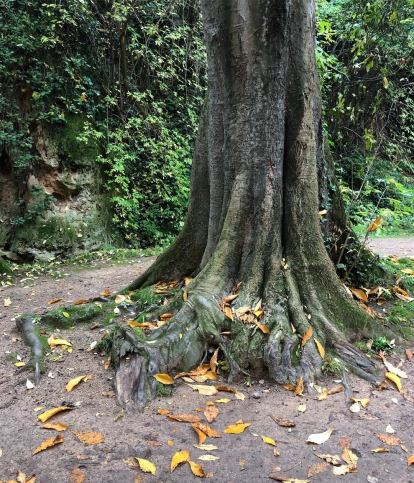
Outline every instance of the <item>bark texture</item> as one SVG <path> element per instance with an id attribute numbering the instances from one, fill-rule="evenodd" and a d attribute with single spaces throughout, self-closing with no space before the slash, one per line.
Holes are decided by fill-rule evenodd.
<path id="1" fill-rule="evenodd" d="M 220 345 L 228 358 L 232 376 L 241 368 L 258 373 L 266 367 L 271 378 L 277 382 L 295 384 L 301 375 L 309 391 L 321 368 L 322 359 L 313 338 L 301 348 L 301 337 L 312 327 L 314 338 L 360 376 L 375 382 L 375 364 L 348 341 L 383 329 L 356 306 L 341 284 L 324 246 L 320 227 L 317 165 L 321 157 L 320 98 L 315 57 L 314 26 L 314 0 L 201 0 L 208 60 L 209 96 L 201 121 L 193 168 L 190 208 L 184 229 L 175 242 L 157 261 L 154 266 L 127 288 L 135 290 L 162 280 L 180 279 L 184 276 L 196 276 L 189 288 L 189 299 L 184 302 L 181 295 L 153 315 L 176 313 L 169 323 L 152 333 L 146 342 L 137 338 L 130 329 L 122 329 L 115 340 L 114 351 L 117 368 L 117 389 L 119 402 L 131 401 L 143 404 L 155 394 L 155 373 L 190 369 L 197 365 L 208 345 Z M 265 312 L 264 322 L 271 334 L 265 334 L 238 320 L 232 321 L 219 311 L 220 302 L 238 282 L 243 282 L 234 306 L 252 306 L 262 298 Z M 221 336 L 223 329 L 231 331 L 231 342 Z"/>

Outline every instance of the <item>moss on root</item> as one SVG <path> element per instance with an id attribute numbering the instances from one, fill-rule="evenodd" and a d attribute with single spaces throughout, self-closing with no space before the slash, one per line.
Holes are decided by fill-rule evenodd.
<path id="1" fill-rule="evenodd" d="M 113 317 L 113 306 L 116 304 L 102 304 L 102 309 L 94 303 L 90 303 L 85 305 L 73 306 L 74 305 L 68 306 L 60 307 L 49 312 L 42 317 L 42 323 L 54 328 L 65 329 L 69 328 L 77 323 L 85 323 L 97 319 L 103 319 L 105 315 L 109 315 Z"/>

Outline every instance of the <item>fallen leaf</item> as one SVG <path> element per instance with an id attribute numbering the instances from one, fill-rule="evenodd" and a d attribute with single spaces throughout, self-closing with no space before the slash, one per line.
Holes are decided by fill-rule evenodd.
<path id="1" fill-rule="evenodd" d="M 402 445 L 400 445 L 401 449 L 405 452 L 408 452 L 408 450 L 406 446 Z"/>
<path id="2" fill-rule="evenodd" d="M 209 405 L 204 412 L 204 414 L 208 422 L 211 423 L 216 419 L 219 413 L 219 410 L 217 406 L 213 405 L 214 406 Z"/>
<path id="3" fill-rule="evenodd" d="M 51 348 L 55 347 L 59 345 L 65 345 L 70 347 L 72 346 L 71 342 L 67 341 L 63 339 L 54 339 L 53 335 L 51 335 L 47 341 L 49 345 Z"/>
<path id="4" fill-rule="evenodd" d="M 296 425 L 297 424 L 293 421 L 288 419 L 284 419 L 276 418 L 275 416 L 271 415 L 270 416 L 279 426 L 286 427 L 295 427 Z"/>
<path id="5" fill-rule="evenodd" d="M 255 323 L 255 324 L 262 332 L 267 334 L 271 332 L 270 331 L 267 326 L 266 326 L 263 324 L 256 322 Z"/>
<path id="6" fill-rule="evenodd" d="M 230 402 L 230 400 L 225 398 L 221 399 L 215 400 L 216 403 L 223 403 L 225 404 Z"/>
<path id="7" fill-rule="evenodd" d="M 179 415 L 168 415 L 168 419 L 173 421 L 182 422 L 193 423 L 202 421 L 203 418 L 199 416 L 191 414 L 183 414 Z"/>
<path id="8" fill-rule="evenodd" d="M 384 434 L 374 433 L 374 435 L 384 443 L 391 446 L 398 446 L 404 444 L 404 441 L 397 437 L 386 434 Z"/>
<path id="9" fill-rule="evenodd" d="M 163 415 L 171 414 L 171 411 L 167 410 L 165 410 L 159 409 L 157 412 L 158 414 Z"/>
<path id="10" fill-rule="evenodd" d="M 325 471 L 328 469 L 329 465 L 328 463 L 315 463 L 309 468 L 308 475 L 307 473 L 308 478 L 315 476 L 315 475 Z"/>
<path id="11" fill-rule="evenodd" d="M 294 392 L 296 396 L 300 396 L 303 395 L 304 387 L 303 380 L 303 376 L 300 376 L 299 381 L 298 379 L 297 385 Z"/>
<path id="12" fill-rule="evenodd" d="M 351 449 L 348 448 L 344 449 L 344 450 L 342 454 L 342 458 L 349 466 L 351 470 L 351 471 L 356 469 L 358 460 L 358 456 L 354 453 L 353 453 Z"/>
<path id="13" fill-rule="evenodd" d="M 406 356 L 409 362 L 410 360 L 411 362 L 412 356 L 413 358 L 413 354 L 410 350 L 406 349 L 405 352 Z"/>
<path id="14" fill-rule="evenodd" d="M 351 439 L 348 437 L 342 437 L 344 438 L 340 438 L 339 443 L 342 447 L 344 449 L 350 449 L 351 445 Z"/>
<path id="15" fill-rule="evenodd" d="M 369 398 L 365 398 L 361 399 L 350 398 L 351 401 L 355 403 L 360 403 L 363 408 L 366 408 L 368 405 L 370 400 Z"/>
<path id="16" fill-rule="evenodd" d="M 359 299 L 367 303 L 368 303 L 368 298 L 366 294 L 363 290 L 357 289 L 355 289 L 351 288 L 351 292 Z"/>
<path id="17" fill-rule="evenodd" d="M 229 295 L 222 300 L 221 303 L 222 304 L 227 304 L 231 302 L 236 299 L 239 295 L 238 293 L 234 294 Z"/>
<path id="18" fill-rule="evenodd" d="M 264 443 L 265 441 L 265 443 L 273 446 L 277 446 L 276 442 L 272 439 L 268 437 L 264 436 L 261 436 Z"/>
<path id="19" fill-rule="evenodd" d="M 7 307 L 11 305 L 12 303 L 11 299 L 10 297 L 6 297 L 8 298 L 4 299 L 4 306 Z"/>
<path id="20" fill-rule="evenodd" d="M 90 300 L 88 299 L 80 299 L 76 301 L 75 301 L 73 305 L 76 305 L 74 306 L 85 304 L 90 302 Z"/>
<path id="21" fill-rule="evenodd" d="M 403 378 L 408 378 L 407 374 L 405 372 L 394 366 L 385 359 L 385 357 L 383 357 L 383 362 L 389 372 L 390 372 L 397 375 L 398 377 Z"/>
<path id="22" fill-rule="evenodd" d="M 371 451 L 371 452 L 376 453 L 380 453 L 389 452 L 388 448 L 377 448 L 372 450 Z"/>
<path id="23" fill-rule="evenodd" d="M 333 431 L 333 428 L 331 428 L 326 431 L 322 433 L 315 434 L 311 434 L 308 438 L 306 442 L 308 443 L 319 444 L 317 445 L 322 444 L 328 440 Z"/>
<path id="24" fill-rule="evenodd" d="M 154 464 L 147 460 L 146 459 L 136 458 L 139 464 L 140 468 L 143 472 L 150 473 L 153 475 L 155 475 L 156 471 L 156 467 Z"/>
<path id="25" fill-rule="evenodd" d="M 94 445 L 99 444 L 104 442 L 104 437 L 101 432 L 87 431 L 72 431 L 73 434 L 83 443 L 89 445 Z"/>
<path id="26" fill-rule="evenodd" d="M 204 424 L 199 422 L 197 422 L 192 425 L 193 429 L 197 429 L 202 432 L 208 437 L 221 438 L 221 436 L 214 430 L 207 425 Z M 198 443 L 201 444 L 203 443 Z"/>
<path id="27" fill-rule="evenodd" d="M 285 478 L 278 476 L 274 476 L 270 475 L 269 478 L 274 480 L 286 483 L 309 483 L 310 481 L 311 480 L 306 480 L 291 478 Z"/>
<path id="28" fill-rule="evenodd" d="M 315 455 L 316 456 L 335 466 L 338 466 L 342 464 L 340 457 L 338 455 L 320 454 L 314 453 Z"/>
<path id="29" fill-rule="evenodd" d="M 171 467 L 171 474 L 177 466 L 183 463 L 190 461 L 190 455 L 189 451 L 185 450 L 182 450 L 182 451 L 175 453 L 173 457 L 172 456 Z"/>
<path id="30" fill-rule="evenodd" d="M 343 387 L 342 385 L 340 386 L 336 386 L 328 390 L 327 393 L 328 395 L 332 395 L 340 392 L 343 391 Z"/>
<path id="31" fill-rule="evenodd" d="M 304 346 L 312 336 L 313 334 L 313 332 L 312 327 L 309 327 L 309 328 L 305 334 L 303 336 L 301 346 L 304 347 Z"/>
<path id="32" fill-rule="evenodd" d="M 199 457 L 196 459 L 203 461 L 212 461 L 219 460 L 220 458 L 220 457 L 212 455 L 203 455 Z"/>
<path id="33" fill-rule="evenodd" d="M 48 302 L 47 301 L 47 305 L 51 305 L 58 302 L 62 300 L 62 298 L 57 298 L 52 300 Z"/>
<path id="34" fill-rule="evenodd" d="M 170 447 L 174 446 L 174 442 L 172 440 L 168 440 L 167 442 L 168 446 L 172 446 Z"/>
<path id="35" fill-rule="evenodd" d="M 159 382 L 166 385 L 174 384 L 174 380 L 167 374 L 157 374 L 153 376 L 158 382 Z"/>
<path id="36" fill-rule="evenodd" d="M 156 323 L 152 322 L 139 322 L 131 320 L 129 320 L 128 323 L 129 327 L 134 328 L 141 327 L 139 328 L 152 327 L 156 327 Z"/>
<path id="37" fill-rule="evenodd" d="M 52 447 L 58 444 L 63 443 L 64 440 L 63 435 L 58 435 L 45 441 L 33 452 L 33 456 L 34 455 L 42 451 Z"/>
<path id="38" fill-rule="evenodd" d="M 67 430 L 70 427 L 62 423 L 58 422 L 59 423 L 52 423 L 46 424 L 41 427 L 44 429 L 51 429 L 59 432 Z"/>
<path id="39" fill-rule="evenodd" d="M 53 408 L 45 412 L 38 416 L 37 420 L 42 422 L 44 423 L 54 415 L 63 411 L 75 409 L 72 407 L 63 406 L 61 407 Z"/>
<path id="40" fill-rule="evenodd" d="M 242 393 L 238 391 L 235 391 L 235 395 L 236 399 L 245 401 L 245 395 Z"/>
<path id="41" fill-rule="evenodd" d="M 238 423 L 240 424 L 231 425 L 227 427 L 224 431 L 224 433 L 231 434 L 238 434 L 242 433 L 245 429 L 251 425 L 250 423 Z"/>
<path id="42" fill-rule="evenodd" d="M 314 338 L 314 340 L 320 355 L 323 360 L 325 356 L 325 350 L 323 346 L 318 340 Z"/>
<path id="43" fill-rule="evenodd" d="M 274 449 L 274 455 L 275 457 L 279 457 L 280 456 L 280 452 L 276 449 Z"/>
<path id="44" fill-rule="evenodd" d="M 360 412 L 360 406 L 359 402 L 358 402 L 354 403 L 354 404 L 350 406 L 349 410 L 354 413 L 356 413 Z"/>
<path id="45" fill-rule="evenodd" d="M 25 366 L 25 363 L 23 362 L 17 362 L 13 364 L 17 367 L 21 367 Z"/>
<path id="46" fill-rule="evenodd" d="M 92 379 L 92 376 L 88 375 L 83 375 L 85 376 L 80 376 L 71 380 L 66 384 L 66 388 L 67 392 L 71 392 L 81 381 L 85 382 Z"/>
<path id="47" fill-rule="evenodd" d="M 201 465 L 200 464 L 189 461 L 190 467 L 193 474 L 198 477 L 208 478 L 212 476 L 214 476 L 210 473 L 205 473 Z"/>
<path id="48" fill-rule="evenodd" d="M 306 404 L 301 404 L 303 405 L 298 406 L 297 410 L 300 412 L 304 413 L 305 412 L 307 408 Z"/>
<path id="49" fill-rule="evenodd" d="M 413 270 L 409 268 L 403 268 L 405 269 L 401 269 L 400 271 L 406 274 L 413 275 L 414 275 L 414 270 Z"/>
<path id="50" fill-rule="evenodd" d="M 394 434 L 395 432 L 395 431 L 390 424 L 389 424 L 386 429 L 386 432 L 389 434 Z"/>
<path id="51" fill-rule="evenodd" d="M 213 355 L 210 360 L 210 367 L 211 371 L 216 372 L 217 368 L 218 353 L 220 349 L 220 347 L 217 347 L 217 348 L 213 354 Z"/>
<path id="52" fill-rule="evenodd" d="M 382 216 L 379 216 L 377 219 L 371 222 L 367 229 L 367 233 L 369 233 L 375 231 L 380 226 L 381 222 Z"/>
<path id="53" fill-rule="evenodd" d="M 408 458 L 407 465 L 409 466 L 413 464 L 414 462 L 414 454 L 412 455 Z"/>
<path id="54" fill-rule="evenodd" d="M 216 386 L 206 386 L 200 385 L 188 384 L 188 386 L 197 391 L 202 395 L 211 396 L 217 394 L 218 390 L 214 387 Z"/>
<path id="55" fill-rule="evenodd" d="M 194 444 L 193 446 L 198 449 L 204 450 L 207 451 L 213 451 L 218 449 L 218 447 L 214 445 L 210 444 L 197 444 L 199 445 Z"/>
<path id="56" fill-rule="evenodd" d="M 108 370 L 110 366 L 111 362 L 111 357 L 110 355 L 104 365 L 104 370 Z"/>
<path id="57" fill-rule="evenodd" d="M 138 462 L 132 457 L 131 457 L 121 460 L 128 466 L 132 468 L 138 468 L 139 466 Z"/>
<path id="58" fill-rule="evenodd" d="M 70 483 L 83 483 L 84 479 L 85 479 L 85 475 L 80 468 L 76 467 L 74 467 L 71 473 L 70 478 Z"/>
<path id="59" fill-rule="evenodd" d="M 120 304 L 121 303 L 127 299 L 127 297 L 123 295 L 117 294 L 115 298 L 115 302 L 116 304 Z"/>
<path id="60" fill-rule="evenodd" d="M 400 393 L 404 393 L 406 391 L 403 391 L 400 379 L 396 374 L 390 372 L 386 372 L 386 378 L 387 378 L 393 382 L 394 382 L 398 389 Z"/>
<path id="61" fill-rule="evenodd" d="M 351 472 L 356 472 L 351 470 L 353 469 L 348 465 L 342 465 L 333 468 L 332 473 L 335 475 L 344 475 Z"/>
<path id="62" fill-rule="evenodd" d="M 290 391 L 295 391 L 296 389 L 296 387 L 290 384 L 284 384 L 286 385 L 282 385 L 282 387 Z"/>

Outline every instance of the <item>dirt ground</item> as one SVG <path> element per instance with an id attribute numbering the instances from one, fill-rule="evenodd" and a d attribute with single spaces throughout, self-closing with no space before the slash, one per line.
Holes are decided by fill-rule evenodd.
<path id="1" fill-rule="evenodd" d="M 375 238 L 368 243 L 368 247 L 374 252 L 378 254 L 383 257 L 390 256 L 394 256 L 397 258 L 414 257 L 414 237 L 408 237 L 406 238 Z"/>
<path id="2" fill-rule="evenodd" d="M 238 400 L 233 393 L 221 392 L 211 397 L 199 395 L 184 383 L 179 384 L 172 397 L 159 397 L 140 413 L 123 413 L 113 397 L 113 370 L 104 368 L 105 358 L 93 350 L 87 351 L 91 343 L 101 337 L 100 329 L 91 330 L 88 324 L 76 326 L 73 330 L 54 331 L 55 336 L 69 340 L 73 346 L 73 353 L 56 349 L 47 356 L 47 369 L 38 386 L 31 389 L 26 388 L 26 377 L 33 381 L 32 375 L 16 374 L 16 368 L 8 355 L 17 354 L 24 362 L 29 360 L 29 350 L 21 340 L 13 318 L 24 312 L 44 312 L 56 306 L 48 306 L 47 302 L 56 298 L 63 298 L 57 305 L 65 305 L 78 299 L 94 296 L 107 287 L 113 292 L 123 287 L 153 262 L 154 258 L 134 259 L 129 265 L 100 262 L 96 268 L 79 271 L 67 268 L 67 275 L 57 279 L 44 276 L 32 281 L 16 281 L 12 287 L 1 288 L 0 330 L 0 481 L 15 480 L 19 469 L 29 477 L 35 474 L 37 483 L 92 482 L 178 483 L 196 481 L 187 463 L 170 472 L 171 458 L 179 450 L 189 450 L 193 461 L 202 464 L 205 472 L 212 473 L 209 481 L 242 483 L 268 481 L 270 475 L 290 481 L 294 478 L 316 482 L 347 481 L 351 482 L 406 483 L 414 482 L 414 465 L 409 467 L 406 462 L 414 451 L 413 399 L 414 395 L 414 362 L 408 362 L 403 352 L 389 359 L 396 366 L 401 359 L 408 378 L 402 380 L 404 395 L 389 383 L 388 389 L 380 391 L 350 375 L 350 379 L 356 399 L 369 398 L 369 405 L 358 413 L 351 413 L 342 391 L 322 401 L 305 396 L 300 397 L 285 389 L 262 381 L 252 381 L 251 388 L 241 383 L 231 386 L 245 395 L 245 400 Z M 210 425 L 222 438 L 207 438 L 206 443 L 216 445 L 218 450 L 208 451 L 195 448 L 199 438 L 189 423 L 169 421 L 166 415 L 156 414 L 160 408 L 176 414 L 190 413 L 203 416 L 207 401 L 216 401 L 226 398 L 229 402 L 215 402 L 221 413 Z M 324 462 L 314 454 L 342 455 L 343 438 L 349 438 L 352 451 L 358 457 L 357 472 L 339 476 L 332 474 L 333 465 L 326 465 L 325 471 L 308 478 L 308 472 L 312 465 Z M 74 403 L 75 408 L 56 415 L 47 422 L 62 422 L 70 427 L 61 433 L 45 428 L 36 418 L 47 409 Z M 156 465 L 156 475 L 151 475 L 122 461 L 135 457 L 147 459 Z M 94 445 L 83 444 L 72 431 L 93 431 L 102 433 L 104 442 Z M 323 432 L 333 428 L 332 436 L 322 445 L 307 444 L 306 439 L 312 434 Z M 397 445 L 384 444 L 373 433 L 386 434 L 388 425 L 402 441 Z M 42 442 L 58 435 L 63 435 L 63 443 L 33 455 Z M 250 424 L 241 434 L 224 434 L 225 428 L 241 419 Z M 64 389 L 70 378 L 91 374 L 92 379 L 81 383 L 70 393 Z M 269 416 L 294 420 L 295 426 L 291 428 L 278 426 Z M 321 381 L 321 385 L 331 388 L 340 384 L 338 376 Z M 220 458 L 212 461 L 198 460 L 202 455 L 213 455 Z M 274 439 L 277 447 L 264 443 L 262 436 Z M 79 469 L 84 478 L 75 478 L 74 469 Z M 11 306 L 3 307 L 3 301 L 10 296 Z M 386 448 L 388 452 L 372 453 L 375 448 Z M 306 404 L 306 412 L 298 412 L 298 406 Z"/>

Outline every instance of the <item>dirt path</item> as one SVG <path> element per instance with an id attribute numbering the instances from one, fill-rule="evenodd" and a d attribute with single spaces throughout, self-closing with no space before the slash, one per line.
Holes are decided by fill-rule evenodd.
<path id="1" fill-rule="evenodd" d="M 398 258 L 414 257 L 414 240 L 413 236 L 408 238 L 376 238 L 369 242 L 368 246 L 373 252 L 378 254 L 382 257 L 390 256 L 394 256 Z"/>
<path id="2" fill-rule="evenodd" d="M 370 398 L 369 406 L 358 413 L 349 412 L 343 393 L 334 394 L 322 402 L 308 397 L 295 397 L 292 392 L 262 381 L 252 381 L 252 388 L 243 384 L 231 385 L 245 395 L 245 400 L 239 400 L 231 393 L 221 392 L 211 397 L 201 396 L 183 383 L 177 388 L 174 397 L 157 399 L 142 413 L 123 413 L 113 398 L 113 371 L 104 369 L 105 356 L 88 350 L 91 342 L 100 337 L 99 329 L 91 331 L 88 325 L 77 326 L 72 330 L 62 330 L 54 335 L 71 340 L 73 352 L 50 351 L 47 361 L 47 371 L 38 386 L 30 390 L 26 389 L 26 378 L 16 374 L 11 355 L 17 355 L 27 362 L 30 352 L 20 339 L 13 318 L 20 313 L 48 310 L 47 302 L 55 298 L 63 298 L 62 304 L 95 295 L 105 288 L 115 291 L 133 279 L 155 259 L 135 260 L 130 266 L 103 262 L 98 268 L 81 271 L 67 270 L 68 275 L 56 280 L 45 276 L 33 281 L 17 282 L 14 286 L 1 289 L 0 343 L 0 480 L 14 480 L 19 469 L 29 476 L 36 475 L 36 483 L 70 483 L 72 471 L 77 468 L 85 474 L 84 482 L 179 483 L 197 481 L 186 463 L 170 473 L 171 457 L 179 450 L 189 450 L 193 462 L 201 463 L 205 471 L 213 474 L 209 481 L 220 483 L 228 482 L 247 483 L 269 481 L 269 476 L 305 479 L 311 466 L 323 462 L 314 453 L 342 455 L 341 438 L 350 438 L 352 451 L 358 456 L 358 472 L 339 477 L 332 474 L 332 465 L 311 478 L 311 482 L 331 482 L 338 481 L 382 483 L 408 483 L 414 480 L 414 466 L 407 468 L 407 459 L 413 452 L 414 428 L 413 424 L 414 362 L 404 361 L 402 369 L 408 373 L 408 379 L 402 379 L 405 396 L 394 389 L 379 391 L 351 376 L 351 381 L 356 398 Z M 206 443 L 217 446 L 217 450 L 207 452 L 194 447 L 198 439 L 190 424 L 169 421 L 166 416 L 157 414 L 159 408 L 167 409 L 176 414 L 189 413 L 203 416 L 207 401 L 230 400 L 216 403 L 221 413 L 211 425 L 222 438 L 207 438 Z M 61 433 L 43 428 L 37 417 L 46 410 L 69 403 L 76 404 L 76 409 L 58 414 L 47 422 L 64 422 L 70 428 Z M 138 468 L 127 466 L 128 458 L 146 458 L 157 466 L 156 476 L 145 474 Z M 84 445 L 72 431 L 94 431 L 102 433 L 105 442 L 95 445 Z M 373 433 L 386 434 L 387 425 L 392 425 L 395 435 L 405 442 L 398 445 L 383 444 Z M 328 441 L 319 446 L 305 443 L 309 435 L 324 432 L 329 428 L 335 428 Z M 63 443 L 33 456 L 34 450 L 44 441 L 59 434 L 63 435 Z M 251 424 L 242 434 L 225 434 L 223 429 L 241 419 Z M 82 375 L 91 375 L 93 379 L 82 383 L 71 392 L 66 392 L 65 386 L 70 379 Z M 280 418 L 291 419 L 297 425 L 291 428 L 280 427 L 270 418 L 270 414 Z M 320 382 L 327 387 L 338 386 L 340 377 L 336 377 Z M 277 443 L 277 449 L 262 441 L 262 435 L 272 439 Z M 198 460 L 206 454 L 221 458 L 211 461 Z M 386 453 L 372 453 L 371 449 L 386 447 Z M 13 301 L 11 306 L 3 307 L 3 300 L 9 297 Z M 303 404 L 307 406 L 304 413 L 298 411 L 298 406 Z M 400 358 L 390 358 L 396 366 Z M 274 449 L 281 454 L 275 457 Z"/>

